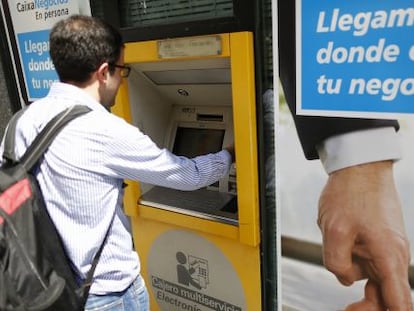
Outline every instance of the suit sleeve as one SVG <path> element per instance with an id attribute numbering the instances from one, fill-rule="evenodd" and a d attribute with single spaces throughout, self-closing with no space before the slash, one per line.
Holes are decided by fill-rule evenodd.
<path id="1" fill-rule="evenodd" d="M 360 130 L 391 126 L 398 130 L 399 126 L 398 122 L 394 120 L 367 119 L 351 118 L 300 116 L 296 115 L 296 77 L 295 54 L 295 0 L 286 0 L 284 1 L 278 1 L 278 20 L 279 42 L 279 73 L 281 82 L 287 103 L 294 119 L 299 138 L 306 158 L 309 160 L 319 158 L 316 148 L 317 145 L 326 139 L 333 136 Z"/>

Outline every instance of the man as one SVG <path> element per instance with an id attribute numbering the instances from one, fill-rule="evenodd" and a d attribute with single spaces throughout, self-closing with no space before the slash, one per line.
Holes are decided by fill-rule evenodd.
<path id="1" fill-rule="evenodd" d="M 50 35 L 50 54 L 61 82 L 53 84 L 49 93 L 45 98 L 32 103 L 17 124 L 16 139 L 16 152 L 19 157 L 48 121 L 59 112 L 72 105 L 86 105 L 92 110 L 68 124 L 57 137 L 46 153 L 37 173 L 37 177 L 49 212 L 58 230 L 77 276 L 82 280 L 90 267 L 92 259 L 99 248 L 109 227 L 109 234 L 96 269 L 85 310 L 149 310 L 148 294 L 140 272 L 139 256 L 133 249 L 129 222 L 122 209 L 123 189 L 123 179 L 130 179 L 182 190 L 193 190 L 212 184 L 228 172 L 232 159 L 232 152 L 225 150 L 217 153 L 190 159 L 175 156 L 165 149 L 160 149 L 138 129 L 108 111 L 113 104 L 123 77 L 128 77 L 129 68 L 124 65 L 124 48 L 120 34 L 110 26 L 92 17 L 75 15 L 59 22 L 52 28 Z"/>
<path id="2" fill-rule="evenodd" d="M 295 1 L 278 1 L 279 19 L 279 38 L 280 76 L 288 104 L 292 112 L 305 155 L 309 159 L 320 158 L 329 176 L 327 183 L 320 197 L 318 223 L 323 236 L 323 251 L 324 263 L 328 270 L 334 273 L 340 282 L 345 285 L 350 285 L 357 280 L 368 279 L 365 289 L 365 295 L 362 300 L 347 307 L 347 311 L 401 310 L 408 311 L 413 309 L 408 281 L 409 248 L 404 226 L 400 203 L 393 179 L 393 162 L 401 156 L 397 145 L 396 131 L 399 123 L 389 120 L 380 120 L 308 117 L 296 116 L 295 108 Z"/>

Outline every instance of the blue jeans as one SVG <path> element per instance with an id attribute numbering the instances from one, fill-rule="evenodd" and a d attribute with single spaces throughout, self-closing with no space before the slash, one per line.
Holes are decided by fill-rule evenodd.
<path id="1" fill-rule="evenodd" d="M 96 295 L 90 294 L 88 297 L 85 308 L 85 311 L 149 311 L 149 299 L 148 292 L 140 276 L 124 291 L 122 292 L 111 293 L 106 295 Z"/>

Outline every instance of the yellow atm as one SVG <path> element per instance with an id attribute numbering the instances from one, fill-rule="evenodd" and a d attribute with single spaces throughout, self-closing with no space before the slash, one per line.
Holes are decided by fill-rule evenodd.
<path id="1" fill-rule="evenodd" d="M 202 153 L 218 151 L 234 142 L 236 153 L 236 160 L 228 176 L 216 183 L 200 190 L 187 192 L 163 188 L 148 184 L 128 182 L 125 198 L 125 211 L 131 218 L 134 244 L 141 261 L 141 270 L 149 290 L 152 310 L 189 310 L 193 311 L 216 310 L 230 311 L 245 310 L 253 311 L 261 310 L 261 288 L 259 199 L 253 45 L 251 32 L 237 32 L 201 36 L 128 43 L 125 50 L 125 62 L 132 67 L 131 76 L 122 83 L 113 112 L 123 117 L 146 133 L 161 147 L 168 148 L 176 154 L 192 157 Z"/>

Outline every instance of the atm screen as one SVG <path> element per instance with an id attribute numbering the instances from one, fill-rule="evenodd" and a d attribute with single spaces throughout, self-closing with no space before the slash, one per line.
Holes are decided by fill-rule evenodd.
<path id="1" fill-rule="evenodd" d="M 225 131 L 224 129 L 191 128 L 183 127 L 177 127 L 176 135 L 173 147 L 173 153 L 177 155 L 184 156 L 190 158 L 200 155 L 217 152 L 223 149 L 222 147 Z"/>

